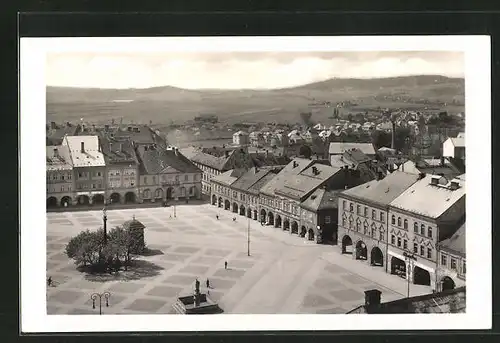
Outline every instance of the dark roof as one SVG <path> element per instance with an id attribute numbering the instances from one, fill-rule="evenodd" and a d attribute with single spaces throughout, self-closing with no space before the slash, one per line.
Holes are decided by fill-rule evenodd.
<path id="1" fill-rule="evenodd" d="M 298 174 L 289 176 L 285 181 L 285 182 L 277 186 L 275 190 L 276 194 L 285 196 L 297 199 L 301 199 L 309 194 L 322 184 L 341 170 L 341 169 L 317 163 L 305 169 Z M 316 175 L 313 170 L 318 170 Z"/>
<path id="2" fill-rule="evenodd" d="M 232 169 L 228 171 L 227 171 L 216 176 L 211 179 L 212 182 L 216 182 L 227 186 L 231 186 L 235 181 L 245 173 L 245 170 L 241 169 Z"/>
<path id="3" fill-rule="evenodd" d="M 100 136 L 100 143 L 102 151 L 106 164 L 125 163 L 134 164 L 138 164 L 136 153 L 132 144 L 129 140 L 121 141 L 116 141 L 116 140 Z"/>
<path id="4" fill-rule="evenodd" d="M 344 195 L 358 199 L 370 201 L 385 206 L 389 205 L 394 200 L 413 184 L 418 180 L 419 175 L 405 173 L 403 172 L 395 171 L 381 180 L 373 180 L 342 192 L 342 195 Z"/>
<path id="5" fill-rule="evenodd" d="M 127 220 L 129 221 L 124 222 L 123 227 L 125 229 L 143 229 L 146 227 L 141 222 L 135 219 L 135 217 L 131 220 Z"/>
<path id="6" fill-rule="evenodd" d="M 62 127 L 58 127 L 55 129 L 49 129 L 46 133 L 46 144 L 49 145 L 59 145 L 61 144 L 63 139 L 65 135 L 72 136 L 77 135 L 79 128 L 79 126 L 60 126 Z"/>
<path id="7" fill-rule="evenodd" d="M 184 156 L 177 150 L 177 152 L 173 149 L 168 149 L 157 148 L 153 149 L 142 146 L 138 146 L 137 150 L 141 164 L 141 173 L 148 174 L 171 173 L 181 172 L 182 173 L 195 173 L 202 171 L 194 165 L 191 161 Z"/>
<path id="8" fill-rule="evenodd" d="M 258 195 L 262 187 L 272 180 L 279 173 L 279 169 L 274 169 L 258 180 L 258 181 L 248 188 L 248 192 L 254 194 L 254 195 Z"/>
<path id="9" fill-rule="evenodd" d="M 225 150 L 224 153 L 220 154 L 220 150 L 215 149 L 211 150 L 205 148 L 198 152 L 194 154 L 191 158 L 192 161 L 215 169 L 221 171 L 225 171 L 227 162 L 228 162 L 234 152 L 234 150 Z M 227 156 L 225 155 L 227 151 Z"/>
<path id="10" fill-rule="evenodd" d="M 449 157 L 447 158 L 452 166 L 462 174 L 466 172 L 466 167 L 464 159 L 456 158 Z"/>
<path id="11" fill-rule="evenodd" d="M 372 160 L 371 159 L 371 158 L 365 154 L 360 150 L 355 148 L 349 150 L 347 150 L 342 154 L 344 159 L 345 159 L 357 165 L 358 164 L 364 163 Z"/>
<path id="12" fill-rule="evenodd" d="M 341 192 L 337 190 L 326 190 L 322 188 L 317 189 L 308 197 L 301 203 L 301 207 L 315 212 L 328 209 L 333 209 L 338 208 L 338 194 Z"/>
<path id="13" fill-rule="evenodd" d="M 132 129 L 137 129 L 138 131 L 117 130 L 108 134 L 113 134 L 113 138 L 117 140 L 121 140 L 125 139 L 130 140 L 136 145 L 149 144 L 155 144 L 163 146 L 167 146 L 165 140 L 154 132 L 147 126 L 143 125 L 144 126 L 132 126 Z"/>
<path id="14" fill-rule="evenodd" d="M 271 152 L 267 152 L 269 153 L 250 153 L 250 156 L 252 160 L 254 166 L 261 167 L 266 166 L 281 165 L 285 165 L 289 163 L 290 162 L 290 158 L 286 156 L 277 156 L 273 153 Z"/>
<path id="15" fill-rule="evenodd" d="M 349 314 L 364 314 L 368 313 L 373 314 L 408 313 L 464 313 L 466 309 L 466 286 L 437 293 L 433 293 L 412 297 L 399 299 L 391 302 L 382 303 L 378 306 L 375 306 L 368 308 L 364 305 L 358 307 L 346 313 Z"/>
<path id="16" fill-rule="evenodd" d="M 446 251 L 460 255 L 465 257 L 466 253 L 465 249 L 466 247 L 466 226 L 465 221 L 454 234 L 450 237 L 440 242 L 439 245 L 441 249 Z"/>

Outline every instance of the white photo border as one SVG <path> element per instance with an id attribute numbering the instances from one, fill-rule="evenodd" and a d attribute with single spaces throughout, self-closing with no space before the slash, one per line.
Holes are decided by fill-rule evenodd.
<path id="1" fill-rule="evenodd" d="M 491 213 L 491 109 L 490 36 L 343 36 L 339 37 L 232 37 L 80 38 L 20 38 L 20 126 L 21 192 L 20 197 L 21 227 L 20 231 L 21 275 L 20 323 L 22 333 L 63 332 L 185 331 L 350 330 L 382 330 L 491 329 L 492 319 Z M 108 315 L 96 316 L 74 315 L 46 315 L 46 241 L 45 178 L 45 149 L 46 93 L 45 70 L 47 53 L 62 52 L 130 52 L 151 53 L 168 51 L 187 52 L 262 51 L 460 51 L 464 53 L 465 74 L 467 157 L 467 196 L 466 209 L 469 219 L 466 242 L 467 258 L 467 301 L 466 314 L 354 315 L 234 315 L 229 314 L 205 316 L 159 315 Z"/>

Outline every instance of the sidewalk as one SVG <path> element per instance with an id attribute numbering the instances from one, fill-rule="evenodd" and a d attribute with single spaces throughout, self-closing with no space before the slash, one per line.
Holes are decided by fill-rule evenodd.
<path id="1" fill-rule="evenodd" d="M 408 284 L 406 280 L 394 275 L 385 272 L 384 268 L 373 267 L 368 264 L 353 259 L 351 255 L 341 254 L 340 247 L 335 246 L 328 252 L 323 254 L 322 258 L 329 263 L 337 265 L 351 272 L 384 288 L 389 289 L 401 295 L 401 297 L 407 297 L 408 291 Z M 432 293 L 430 286 L 429 286 L 410 284 L 410 297 Z M 383 296 L 383 288 L 382 291 L 382 298 Z"/>

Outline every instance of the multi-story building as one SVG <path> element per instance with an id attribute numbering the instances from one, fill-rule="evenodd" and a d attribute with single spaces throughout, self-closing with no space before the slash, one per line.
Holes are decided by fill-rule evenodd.
<path id="1" fill-rule="evenodd" d="M 226 210 L 230 210 L 234 213 L 239 213 L 239 207 L 237 202 L 236 204 L 237 196 L 237 192 L 232 190 L 231 186 L 239 177 L 246 172 L 242 169 L 231 169 L 210 179 L 211 187 L 211 195 L 212 201 L 217 198 L 217 206 Z"/>
<path id="2" fill-rule="evenodd" d="M 106 181 L 105 176 L 105 162 L 99 141 L 98 136 L 66 136 L 61 144 L 67 147 L 70 153 L 74 175 L 73 175 L 75 191 L 75 196 L 74 203 L 82 205 L 87 204 L 104 204 L 105 200 Z"/>
<path id="3" fill-rule="evenodd" d="M 461 179 L 453 179 L 449 180 L 442 176 L 422 174 L 421 179 L 415 183 L 389 204 L 388 267 L 391 273 L 402 273 L 411 283 L 429 285 L 436 291 L 437 281 L 438 244 L 453 234 L 458 226 L 465 221 L 465 181 Z"/>
<path id="4" fill-rule="evenodd" d="M 319 243 L 336 243 L 337 239 L 337 228 L 338 224 L 337 220 L 338 216 L 338 190 L 328 190 L 323 187 L 317 189 L 300 204 L 301 212 L 301 234 L 305 235 L 307 231 L 308 238 L 314 238 L 315 227 L 318 233 L 316 236 Z"/>
<path id="5" fill-rule="evenodd" d="M 140 163 L 139 172 L 139 201 L 144 202 L 167 201 L 171 199 L 200 199 L 201 195 L 201 170 L 179 152 L 177 148 L 173 147 L 165 149 L 152 145 L 141 144 L 137 149 L 138 159 Z"/>
<path id="6" fill-rule="evenodd" d="M 106 166 L 106 195 L 107 203 L 111 204 L 126 203 L 135 203 L 139 192 L 139 164 L 132 143 L 128 140 L 117 141 L 117 140 L 105 137 L 101 137 L 101 144 Z"/>
<path id="7" fill-rule="evenodd" d="M 54 207 L 61 206 L 66 207 L 72 205 L 74 189 L 73 174 L 73 168 L 68 146 L 46 146 L 46 175 L 47 207 Z"/>
<path id="8" fill-rule="evenodd" d="M 409 160 L 399 166 L 398 169 L 399 170 L 406 173 L 419 174 L 424 173 L 426 174 L 443 175 L 448 178 L 452 178 L 465 173 L 465 163 L 455 163 L 461 161 L 455 158 L 453 163 L 450 158 L 442 157 L 440 158 L 420 158 L 416 160 Z"/>
<path id="9" fill-rule="evenodd" d="M 344 191 L 339 195 L 338 216 L 338 235 L 341 240 L 342 253 L 350 253 L 354 259 L 368 262 L 373 266 L 382 266 L 387 272 L 388 240 L 389 223 L 388 218 L 389 204 L 418 180 L 418 175 L 408 174 L 399 171 L 395 171 L 383 179 L 373 180 Z"/>
<path id="10" fill-rule="evenodd" d="M 443 143 L 442 148 L 443 152 L 443 156 L 447 157 L 464 159 L 465 161 L 465 139 L 464 135 L 460 135 L 457 137 L 450 137 Z"/>
<path id="11" fill-rule="evenodd" d="M 437 291 L 444 291 L 464 286 L 466 282 L 466 253 L 465 248 L 466 226 L 465 221 L 452 236 L 438 243 L 438 252 L 437 287 Z"/>
<path id="12" fill-rule="evenodd" d="M 240 146 L 248 146 L 250 143 L 249 134 L 246 132 L 240 130 L 240 131 L 237 132 L 233 134 L 233 145 Z"/>
<path id="13" fill-rule="evenodd" d="M 232 169 L 243 169 L 247 170 L 253 166 L 252 160 L 249 155 L 244 149 L 221 147 L 223 148 L 214 147 L 212 148 L 204 148 L 199 151 L 189 158 L 203 173 L 202 178 L 202 193 L 205 194 L 210 195 L 210 187 L 211 185 L 210 180 L 214 177 Z"/>

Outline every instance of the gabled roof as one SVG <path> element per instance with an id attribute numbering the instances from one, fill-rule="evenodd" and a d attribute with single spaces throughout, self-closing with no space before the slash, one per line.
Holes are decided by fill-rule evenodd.
<path id="1" fill-rule="evenodd" d="M 440 242 L 439 245 L 441 249 L 446 251 L 460 255 L 465 257 L 466 253 L 466 226 L 465 221 L 454 234 L 450 237 Z"/>
<path id="2" fill-rule="evenodd" d="M 105 166 L 105 162 L 104 157 L 100 149 L 98 136 L 66 136 L 62 144 L 68 146 L 70 152 L 72 163 L 75 168 L 80 167 L 90 167 Z M 84 152 L 81 151 L 81 146 L 82 142 L 84 145 Z"/>
<path id="3" fill-rule="evenodd" d="M 383 179 L 370 181 L 342 192 L 342 195 L 345 195 L 351 198 L 372 202 L 383 206 L 387 206 L 413 184 L 418 180 L 418 175 L 405 173 L 397 171 L 395 171 L 388 175 Z"/>
<path id="4" fill-rule="evenodd" d="M 69 126 L 65 125 L 66 126 L 58 127 L 55 129 L 49 129 L 46 134 L 46 141 L 52 145 L 60 145 L 62 142 L 65 136 L 76 136 L 80 128 L 78 125 L 73 126 L 73 125 Z"/>
<path id="5" fill-rule="evenodd" d="M 271 152 L 267 152 L 269 153 L 251 153 L 249 154 L 251 159 L 252 159 L 253 165 L 257 166 L 258 167 L 268 166 L 281 165 L 285 165 L 289 163 L 290 162 L 290 158 L 286 156 L 277 156 L 273 153 Z"/>
<path id="6" fill-rule="evenodd" d="M 341 169 L 317 163 L 308 167 L 298 174 L 296 175 L 290 175 L 284 182 L 274 189 L 276 194 L 296 199 L 301 199 L 309 194 L 341 170 Z M 316 175 L 313 170 L 318 170 Z"/>
<path id="7" fill-rule="evenodd" d="M 195 147 L 189 146 L 191 147 L 182 148 L 178 150 L 186 157 L 191 160 L 192 158 L 193 157 L 201 151 L 201 149 Z"/>
<path id="8" fill-rule="evenodd" d="M 245 171 L 241 169 L 232 169 L 228 171 L 227 171 L 216 176 L 211 179 L 211 181 L 227 186 L 231 186 L 240 176 L 244 174 Z"/>
<path id="9" fill-rule="evenodd" d="M 231 184 L 231 188 L 239 190 L 246 191 L 257 182 L 262 178 L 274 170 L 281 170 L 281 167 L 271 168 L 273 167 L 265 167 L 261 168 L 253 167 L 247 171 L 233 183 Z"/>
<path id="10" fill-rule="evenodd" d="M 143 229 L 146 227 L 142 223 L 134 218 L 131 220 L 125 221 L 123 225 L 123 228 L 126 229 L 133 229 L 131 230 L 138 229 Z"/>
<path id="11" fill-rule="evenodd" d="M 372 143 L 353 143 L 335 142 L 331 142 L 329 146 L 329 154 L 342 154 L 344 151 L 352 149 L 358 149 L 362 152 L 367 155 L 375 155 L 375 150 Z"/>
<path id="12" fill-rule="evenodd" d="M 260 189 L 260 192 L 264 194 L 274 196 L 275 193 L 275 189 L 282 187 L 287 179 L 288 178 L 293 175 L 296 175 L 315 162 L 311 160 L 307 159 L 299 158 L 295 158 L 287 165 L 274 177 Z"/>
<path id="13" fill-rule="evenodd" d="M 259 193 L 262 187 L 272 180 L 279 172 L 280 171 L 276 169 L 272 169 L 271 171 L 258 180 L 258 181 L 248 188 L 248 192 L 253 194 L 255 195 L 259 195 Z"/>
<path id="14" fill-rule="evenodd" d="M 133 146 L 131 142 L 127 140 L 123 141 L 118 141 L 105 137 L 101 137 L 101 143 L 102 151 L 106 164 L 126 163 L 135 165 L 139 163 Z"/>
<path id="15" fill-rule="evenodd" d="M 459 137 L 461 138 L 456 137 L 458 138 L 449 138 L 454 146 L 457 147 L 465 148 L 465 137 Z"/>
<path id="16" fill-rule="evenodd" d="M 195 165 L 178 151 L 177 152 L 173 149 L 151 148 L 147 148 L 141 145 L 137 150 L 141 164 L 141 173 L 146 174 L 157 174 L 180 173 L 197 173 L 202 172 Z"/>
<path id="17" fill-rule="evenodd" d="M 69 150 L 67 146 L 58 145 L 56 146 L 46 146 L 46 169 L 51 171 L 60 170 L 70 170 L 73 168 Z"/>
<path id="18" fill-rule="evenodd" d="M 219 171 L 224 171 L 227 163 L 231 157 L 235 152 L 234 148 L 215 148 L 204 148 L 193 156 L 191 158 L 192 161 L 200 164 L 206 166 L 213 168 Z"/>
<path id="19" fill-rule="evenodd" d="M 439 175 L 437 174 L 442 174 L 447 177 L 453 177 L 462 173 L 446 158 L 444 160 L 444 165 L 441 164 L 440 159 L 422 159 L 416 162 L 410 160 L 406 162 L 399 166 L 398 170 L 408 173 L 417 174 L 421 173 L 432 174 Z"/>
<path id="20" fill-rule="evenodd" d="M 390 203 L 390 206 L 399 209 L 425 216 L 429 218 L 437 219 L 454 204 L 465 196 L 465 180 L 454 179 L 459 183 L 459 188 L 455 190 L 450 189 L 445 177 L 440 178 L 440 185 L 431 185 L 431 179 L 437 177 L 433 175 L 427 175 L 423 178 L 416 182 Z"/>
<path id="21" fill-rule="evenodd" d="M 367 162 L 371 161 L 371 158 L 365 154 L 360 150 L 356 148 L 351 149 L 347 150 L 342 154 L 344 158 L 345 159 L 357 165 L 358 164 Z"/>
<path id="22" fill-rule="evenodd" d="M 305 209 L 315 212 L 328 209 L 333 209 L 338 208 L 338 194 L 341 192 L 337 190 L 326 190 L 322 188 L 318 188 L 302 202 L 300 206 Z"/>

